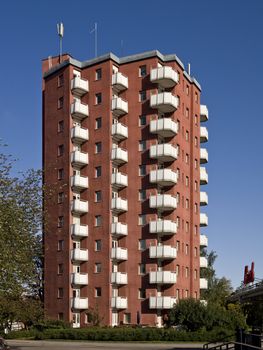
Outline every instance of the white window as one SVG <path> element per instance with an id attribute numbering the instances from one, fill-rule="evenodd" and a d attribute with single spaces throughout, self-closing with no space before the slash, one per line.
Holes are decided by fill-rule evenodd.
<path id="1" fill-rule="evenodd" d="M 139 101 L 141 102 L 145 101 L 147 97 L 146 94 L 146 90 L 143 90 L 139 92 Z"/>
<path id="2" fill-rule="evenodd" d="M 143 65 L 139 67 L 139 76 L 142 77 L 146 76 L 147 74 L 147 72 L 146 65 Z"/>
<path id="3" fill-rule="evenodd" d="M 142 226 L 145 225 L 146 225 L 147 221 L 146 223 L 146 215 L 142 214 L 138 216 L 138 224 Z"/>
<path id="4" fill-rule="evenodd" d="M 100 117 L 96 118 L 95 125 L 95 129 L 100 129 L 102 126 L 102 119 L 103 118 Z"/>
<path id="5" fill-rule="evenodd" d="M 102 199 L 102 193 L 99 189 L 99 191 L 95 191 L 95 202 L 100 202 Z"/>
<path id="6" fill-rule="evenodd" d="M 100 215 L 96 215 L 95 218 L 95 226 L 98 227 L 102 225 L 102 216 Z"/>
<path id="7" fill-rule="evenodd" d="M 101 153 L 102 149 L 102 143 L 101 142 L 97 142 L 96 144 L 95 142 L 95 153 Z"/>
<path id="8" fill-rule="evenodd" d="M 140 165 L 139 168 L 139 176 L 145 176 L 146 174 L 146 165 L 144 164 L 142 165 Z"/>
<path id="9" fill-rule="evenodd" d="M 146 297 L 146 290 L 145 289 L 141 289 L 141 287 L 138 291 L 138 298 L 141 299 L 145 299 Z"/>
<path id="10" fill-rule="evenodd" d="M 101 251 L 102 245 L 102 241 L 100 240 L 95 240 L 95 251 Z"/>
<path id="11" fill-rule="evenodd" d="M 101 68 L 97 69 L 96 68 L 95 77 L 96 80 L 101 80 L 102 76 L 102 72 Z"/>
<path id="12" fill-rule="evenodd" d="M 102 169 L 102 167 L 101 166 L 97 166 L 96 168 L 95 166 L 95 178 L 101 177 Z"/>
<path id="13" fill-rule="evenodd" d="M 145 151 L 146 149 L 146 140 L 140 140 L 139 143 L 139 151 Z"/>
<path id="14" fill-rule="evenodd" d="M 145 126 L 147 122 L 146 115 L 143 115 L 139 116 L 139 126 Z"/>
<path id="15" fill-rule="evenodd" d="M 139 201 L 143 201 L 146 200 L 146 190 L 139 190 Z"/>
<path id="16" fill-rule="evenodd" d="M 95 273 L 100 273 L 102 271 L 102 267 L 101 263 L 95 263 Z"/>
<path id="17" fill-rule="evenodd" d="M 101 297 L 102 293 L 101 287 L 95 287 L 95 297 Z"/>
<path id="18" fill-rule="evenodd" d="M 131 322 L 131 313 L 124 313 L 123 319 L 123 323 L 126 324 L 130 324 Z"/>
<path id="19" fill-rule="evenodd" d="M 139 239 L 138 249 L 141 250 L 145 250 L 146 248 L 146 240 L 144 239 Z"/>
<path id="20" fill-rule="evenodd" d="M 138 273 L 139 275 L 143 275 L 146 274 L 146 265 L 142 263 L 138 265 Z"/>

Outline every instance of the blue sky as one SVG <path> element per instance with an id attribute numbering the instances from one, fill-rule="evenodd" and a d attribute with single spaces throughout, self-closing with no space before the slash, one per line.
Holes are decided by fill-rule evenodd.
<path id="1" fill-rule="evenodd" d="M 8 0 L 0 3 L 1 81 L 0 85 L 1 119 L 0 136 L 9 146 L 9 152 L 19 159 L 16 170 L 24 170 L 31 167 L 41 168 L 41 59 L 58 53 L 58 40 L 56 32 L 56 23 L 63 20 L 65 28 L 64 50 L 80 60 L 92 58 L 94 54 L 94 37 L 88 32 L 94 27 L 94 22 L 98 22 L 98 55 L 111 51 L 118 55 L 126 55 L 156 49 L 165 54 L 174 53 L 186 64 L 191 61 L 191 72 L 202 85 L 202 103 L 208 105 L 210 116 L 207 126 L 209 131 L 209 163 L 207 167 L 209 174 L 209 184 L 206 189 L 209 195 L 209 206 L 203 210 L 209 215 L 209 227 L 202 231 L 209 236 L 209 248 L 217 252 L 216 270 L 219 277 L 224 276 L 231 279 L 234 286 L 238 286 L 243 277 L 244 265 L 255 261 L 256 277 L 263 278 L 262 250 L 263 244 L 262 222 L 263 218 L 263 169 L 262 160 L 263 140 L 262 136 L 263 124 L 262 112 L 263 12 L 263 2 L 259 0 L 248 1 L 242 0 L 168 0 L 164 1 L 148 0 L 73 0 L 47 0 L 43 1 L 27 0 Z"/>

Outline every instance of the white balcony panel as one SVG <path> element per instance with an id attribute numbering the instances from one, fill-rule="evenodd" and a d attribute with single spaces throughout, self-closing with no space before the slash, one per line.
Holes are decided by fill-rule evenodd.
<path id="1" fill-rule="evenodd" d="M 152 170 L 150 173 L 150 182 L 153 183 L 157 183 L 158 185 L 165 186 L 171 186 L 176 184 L 178 179 L 178 174 L 170 169 L 159 169 L 157 170 Z"/>
<path id="2" fill-rule="evenodd" d="M 177 298 L 168 296 L 165 296 L 161 297 L 150 297 L 149 300 L 149 308 L 152 309 L 172 309 L 174 305 L 175 303 L 176 305 L 176 299 Z"/>
<path id="3" fill-rule="evenodd" d="M 88 285 L 88 274 L 86 273 L 72 273 L 71 276 L 71 283 L 74 285 L 80 285 L 85 286 L 83 285 Z"/>
<path id="4" fill-rule="evenodd" d="M 208 237 L 205 235 L 201 234 L 200 237 L 200 246 L 205 247 L 209 246 L 208 245 Z"/>
<path id="5" fill-rule="evenodd" d="M 202 126 L 200 128 L 200 142 L 207 142 L 208 140 L 208 131 L 206 127 Z"/>
<path id="6" fill-rule="evenodd" d="M 113 88 L 117 90 L 119 92 L 127 89 L 128 87 L 128 77 L 121 73 L 122 72 L 117 72 L 112 75 L 112 84 Z"/>
<path id="7" fill-rule="evenodd" d="M 78 200 L 80 199 L 74 199 L 71 203 L 71 209 L 72 213 L 80 214 L 84 214 L 88 213 L 88 201 Z"/>
<path id="8" fill-rule="evenodd" d="M 177 280 L 177 277 L 175 272 L 167 271 L 151 271 L 149 275 L 150 278 L 149 281 L 150 284 L 175 284 Z"/>
<path id="9" fill-rule="evenodd" d="M 157 194 L 159 195 L 154 195 L 150 196 L 150 208 L 154 209 L 158 209 L 164 211 L 168 211 L 176 209 L 177 205 L 177 198 L 169 194 Z"/>
<path id="10" fill-rule="evenodd" d="M 85 94 L 89 91 L 89 85 L 88 81 L 83 79 L 79 77 L 74 77 L 71 81 L 71 89 L 73 93 L 79 96 L 81 96 Z"/>
<path id="11" fill-rule="evenodd" d="M 89 161 L 88 154 L 80 151 L 74 151 L 72 152 L 71 153 L 71 162 L 73 166 L 83 167 L 87 165 Z"/>
<path id="12" fill-rule="evenodd" d="M 179 79 L 178 73 L 171 67 L 169 66 L 162 66 L 164 67 L 160 67 L 152 69 L 150 75 L 150 79 L 152 83 L 156 83 L 161 85 L 162 87 L 166 88 L 170 88 L 174 86 L 178 83 Z"/>
<path id="13" fill-rule="evenodd" d="M 207 279 L 203 278 L 200 278 L 200 289 L 207 289 L 208 287 L 208 283 Z"/>
<path id="14" fill-rule="evenodd" d="M 116 260 L 124 261 L 128 259 L 128 252 L 127 248 L 115 247 L 111 249 L 111 259 Z"/>
<path id="15" fill-rule="evenodd" d="M 149 229 L 150 233 L 153 233 L 161 235 L 172 235 L 177 233 L 177 223 L 173 221 L 169 220 L 158 220 L 156 221 L 152 221 L 151 220 Z"/>
<path id="16" fill-rule="evenodd" d="M 128 306 L 128 302 L 127 297 L 123 297 L 117 296 L 119 297 L 112 297 L 111 300 L 111 307 L 114 309 L 126 309 Z"/>
<path id="17" fill-rule="evenodd" d="M 123 199 L 119 197 L 117 198 L 112 198 L 112 204 L 111 209 L 114 211 L 118 213 L 125 212 L 128 210 L 128 201 L 125 199 Z"/>
<path id="18" fill-rule="evenodd" d="M 76 248 L 71 251 L 71 258 L 73 261 L 77 261 L 84 262 L 88 261 L 88 250 L 86 249 L 82 249 Z"/>
<path id="19" fill-rule="evenodd" d="M 71 305 L 72 309 L 77 310 L 83 310 L 88 309 L 88 298 L 72 298 Z"/>
<path id="20" fill-rule="evenodd" d="M 116 123 L 112 125 L 112 136 L 114 140 L 119 141 L 126 139 L 128 136 L 128 127 L 124 125 L 121 123 Z"/>
<path id="21" fill-rule="evenodd" d="M 201 148 L 200 151 L 200 163 L 203 164 L 208 162 L 208 152 L 205 148 Z"/>
<path id="22" fill-rule="evenodd" d="M 203 213 L 200 213 L 200 226 L 203 227 L 208 226 L 208 218 L 207 214 Z"/>
<path id="23" fill-rule="evenodd" d="M 115 116 L 119 117 L 128 113 L 128 102 L 119 97 L 112 99 L 112 112 Z"/>
<path id="24" fill-rule="evenodd" d="M 156 246 L 151 246 L 149 249 L 149 254 L 150 258 L 159 259 L 174 259 L 177 257 L 177 253 L 176 248 L 169 245 L 158 245 Z"/>
<path id="25" fill-rule="evenodd" d="M 125 150 L 118 147 L 112 149 L 111 158 L 114 163 L 118 165 L 123 164 L 128 162 L 128 152 Z"/>
<path id="26" fill-rule="evenodd" d="M 84 237 L 82 238 L 88 237 L 88 225 L 72 224 L 71 227 L 71 234 L 72 236 L 81 237 L 79 238 Z"/>
<path id="27" fill-rule="evenodd" d="M 127 175 L 120 172 L 115 172 L 117 173 L 113 173 L 112 176 L 111 182 L 114 188 L 115 187 L 119 189 L 122 188 L 127 187 L 128 183 L 128 177 Z"/>
<path id="28" fill-rule="evenodd" d="M 207 268 L 208 266 L 208 261 L 206 257 L 200 257 L 200 268 Z"/>
<path id="29" fill-rule="evenodd" d="M 117 223 L 112 223 L 111 226 L 111 234 L 115 235 L 126 236 L 127 236 L 128 232 L 128 225 L 126 224 L 124 224 L 120 222 L 115 222 Z"/>
<path id="30" fill-rule="evenodd" d="M 166 113 L 174 112 L 178 107 L 179 103 L 179 101 L 178 97 L 169 92 L 163 92 L 153 95 L 151 95 L 150 104 L 151 108 L 157 109 L 161 112 Z"/>
<path id="31" fill-rule="evenodd" d="M 176 160 L 178 156 L 178 150 L 177 146 L 174 146 L 170 144 L 166 143 L 162 144 L 152 145 L 150 148 L 150 158 L 157 159 L 158 159 L 164 162 L 170 162 Z"/>
<path id="32" fill-rule="evenodd" d="M 73 142 L 75 142 L 82 143 L 88 141 L 89 138 L 89 134 L 88 129 L 82 128 L 79 126 L 74 126 L 71 130 L 71 138 Z"/>
<path id="33" fill-rule="evenodd" d="M 209 115 L 207 106 L 205 105 L 200 105 L 200 121 L 203 122 L 207 121 L 209 119 Z"/>
<path id="34" fill-rule="evenodd" d="M 208 205 L 208 197 L 207 193 L 202 191 L 201 193 L 200 191 L 200 205 L 203 206 Z"/>
<path id="35" fill-rule="evenodd" d="M 118 272 L 112 272 L 111 277 L 111 283 L 114 284 L 119 285 L 123 285 L 127 284 L 128 279 L 127 274 L 128 273 Z"/>
<path id="36" fill-rule="evenodd" d="M 200 167 L 200 184 L 203 185 L 208 184 L 208 175 L 205 167 Z"/>
<path id="37" fill-rule="evenodd" d="M 157 134 L 163 137 L 171 137 L 175 136 L 178 132 L 178 123 L 174 121 L 170 118 L 160 118 L 162 119 L 152 120 L 150 123 L 150 132 L 156 134 Z"/>
<path id="38" fill-rule="evenodd" d="M 82 104 L 82 103 L 78 101 L 74 101 L 71 105 L 71 113 L 72 117 L 79 119 L 83 119 L 89 116 L 89 110 L 88 105 Z"/>
<path id="39" fill-rule="evenodd" d="M 80 190 L 87 189 L 89 185 L 88 181 L 88 177 L 84 177 L 79 175 L 75 175 L 71 177 L 71 187 L 74 189 Z"/>

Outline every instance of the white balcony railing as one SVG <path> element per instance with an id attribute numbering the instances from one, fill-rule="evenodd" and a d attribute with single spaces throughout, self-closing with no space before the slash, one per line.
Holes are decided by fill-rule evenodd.
<path id="1" fill-rule="evenodd" d="M 208 226 L 208 218 L 207 214 L 203 213 L 200 213 L 200 226 L 203 227 Z"/>
<path id="2" fill-rule="evenodd" d="M 157 194 L 159 195 L 154 195 L 150 196 L 150 208 L 154 209 L 158 209 L 163 211 L 167 211 L 176 209 L 177 205 L 177 198 L 169 194 Z"/>
<path id="3" fill-rule="evenodd" d="M 157 134 L 163 137 L 170 137 L 175 136 L 178 132 L 178 123 L 173 120 L 170 118 L 160 118 L 162 119 L 152 120 L 150 123 L 150 132 L 156 134 Z"/>
<path id="4" fill-rule="evenodd" d="M 162 235 L 172 235 L 177 233 L 177 223 L 173 221 L 169 220 L 159 220 L 155 221 L 151 221 L 150 224 L 149 229 L 150 233 L 154 233 Z"/>
<path id="5" fill-rule="evenodd" d="M 178 108 L 179 104 L 179 100 L 177 96 L 172 95 L 172 93 L 168 92 L 164 92 L 153 95 L 151 95 L 150 104 L 151 108 L 157 109 L 162 112 L 165 113 L 173 112 L 174 111 Z"/>
<path id="6" fill-rule="evenodd" d="M 83 167 L 87 165 L 89 161 L 88 154 L 80 151 L 74 151 L 72 152 L 71 153 L 71 162 L 73 166 Z"/>
<path id="7" fill-rule="evenodd" d="M 112 149 L 111 158 L 114 163 L 118 165 L 129 162 L 128 161 L 128 152 L 125 150 L 121 148 L 117 147 Z"/>
<path id="8" fill-rule="evenodd" d="M 208 184 L 208 175 L 205 167 L 200 167 L 200 184 L 203 185 Z"/>
<path id="9" fill-rule="evenodd" d="M 87 189 L 89 185 L 88 178 L 89 177 L 85 177 L 78 175 L 73 175 L 71 178 L 71 187 L 74 189 L 80 190 Z"/>
<path id="10" fill-rule="evenodd" d="M 111 226 L 111 234 L 115 235 L 126 236 L 127 236 L 128 232 L 128 225 L 126 224 L 124 224 L 120 222 L 115 222 L 117 223 L 112 223 Z"/>
<path id="11" fill-rule="evenodd" d="M 86 273 L 72 273 L 71 276 L 71 283 L 74 285 L 88 285 L 88 274 Z"/>
<path id="12" fill-rule="evenodd" d="M 120 72 L 117 72 L 112 75 L 112 84 L 113 88 L 117 90 L 119 92 L 127 89 L 128 87 L 128 77 L 124 75 Z"/>
<path id="13" fill-rule="evenodd" d="M 88 213 L 88 201 L 81 200 L 77 199 L 73 199 L 75 200 L 71 201 L 71 209 L 72 213 L 80 214 L 84 214 Z"/>
<path id="14" fill-rule="evenodd" d="M 115 247 L 111 249 L 111 259 L 116 260 L 124 261 L 128 259 L 128 252 L 127 248 Z"/>
<path id="15" fill-rule="evenodd" d="M 78 119 L 83 119 L 89 116 L 89 110 L 88 105 L 82 104 L 82 103 L 78 101 L 74 101 L 71 105 L 71 113 L 72 117 L 74 117 Z"/>
<path id="16" fill-rule="evenodd" d="M 157 183 L 158 185 L 165 186 L 171 186 L 176 184 L 178 179 L 178 174 L 172 170 L 170 169 L 157 169 L 159 170 L 154 170 L 150 171 L 150 182 L 153 183 Z"/>
<path id="17" fill-rule="evenodd" d="M 74 236 L 82 238 L 81 237 L 85 238 L 83 237 L 88 237 L 88 225 L 72 224 L 71 227 L 71 235 Z"/>
<path id="18" fill-rule="evenodd" d="M 159 297 L 150 297 L 149 300 L 149 308 L 152 309 L 172 309 L 176 303 L 176 298 L 174 297 L 166 296 L 163 296 Z"/>
<path id="19" fill-rule="evenodd" d="M 71 130 L 71 138 L 73 142 L 78 142 L 82 143 L 88 141 L 89 137 L 89 134 L 88 129 L 83 128 L 79 126 L 74 126 Z"/>
<path id="20" fill-rule="evenodd" d="M 158 245 L 156 246 L 151 246 L 149 249 L 149 256 L 150 258 L 161 259 L 175 259 L 177 256 L 177 252 L 176 248 L 169 245 Z"/>
<path id="21" fill-rule="evenodd" d="M 200 289 L 207 289 L 208 287 L 208 283 L 207 279 L 203 278 L 200 278 Z"/>
<path id="22" fill-rule="evenodd" d="M 77 261 L 84 262 L 88 261 L 88 251 L 89 250 L 85 249 L 76 248 L 71 251 L 71 258 L 73 261 Z"/>
<path id="23" fill-rule="evenodd" d="M 128 102 L 119 97 L 117 97 L 112 99 L 112 113 L 116 116 L 118 117 L 124 115 L 128 113 Z"/>
<path id="24" fill-rule="evenodd" d="M 149 275 L 149 283 L 152 284 L 175 284 L 177 280 L 177 277 L 175 272 L 167 271 L 151 271 Z"/>
<path id="25" fill-rule="evenodd" d="M 79 310 L 83 310 L 88 309 L 88 298 L 72 298 L 71 305 L 72 309 Z"/>
<path id="26" fill-rule="evenodd" d="M 200 246 L 205 247 L 209 246 L 208 245 L 208 237 L 205 235 L 201 234 L 200 237 Z"/>
<path id="27" fill-rule="evenodd" d="M 164 162 L 168 162 L 176 160 L 178 156 L 178 147 L 176 146 L 174 146 L 168 143 L 166 143 L 162 144 L 152 145 L 150 148 L 150 158 L 157 159 L 158 159 Z"/>
<path id="28" fill-rule="evenodd" d="M 207 142 L 208 140 L 208 131 L 206 127 L 202 126 L 200 128 L 200 142 Z"/>
<path id="29" fill-rule="evenodd" d="M 178 83 L 179 79 L 179 75 L 178 74 L 172 67 L 168 66 L 162 66 L 164 67 L 160 67 L 152 69 L 150 75 L 150 79 L 152 83 L 157 83 L 161 85 L 162 87 L 166 88 L 170 88 L 174 86 Z"/>
<path id="30" fill-rule="evenodd" d="M 74 94 L 81 96 L 85 94 L 89 91 L 89 84 L 87 80 L 85 80 L 78 76 L 75 76 L 71 81 L 71 89 Z"/>
<path id="31" fill-rule="evenodd" d="M 119 272 L 112 272 L 111 277 L 111 283 L 114 284 L 119 285 L 123 285 L 127 284 L 128 279 L 127 277 L 127 273 Z"/>
<path id="32" fill-rule="evenodd" d="M 128 209 L 128 201 L 119 197 L 115 198 L 112 198 L 111 207 L 112 210 L 119 213 L 124 212 L 126 212 Z"/>
<path id="33" fill-rule="evenodd" d="M 201 206 L 208 205 L 208 196 L 206 192 L 201 191 L 200 194 L 200 204 Z"/>
<path id="34" fill-rule="evenodd" d="M 127 297 L 123 297 L 117 296 L 119 297 L 112 297 L 111 300 L 111 307 L 114 309 L 126 309 L 128 306 L 128 302 Z"/>
<path id="35" fill-rule="evenodd" d="M 209 117 L 208 109 L 206 105 L 200 105 L 200 121 L 203 122 L 207 121 Z"/>
<path id="36" fill-rule="evenodd" d="M 128 183 L 128 177 L 127 175 L 120 172 L 117 172 L 112 174 L 111 183 L 113 186 L 114 187 L 119 188 L 117 189 L 127 187 Z"/>
<path id="37" fill-rule="evenodd" d="M 208 152 L 205 148 L 201 148 L 200 151 L 200 163 L 203 164 L 208 162 Z"/>
<path id="38" fill-rule="evenodd" d="M 126 139 L 128 136 L 128 127 L 124 125 L 123 124 L 119 122 L 112 125 L 112 136 L 114 140 L 120 141 Z"/>
<path id="39" fill-rule="evenodd" d="M 207 268 L 208 266 L 208 261 L 206 257 L 200 257 L 200 268 Z"/>

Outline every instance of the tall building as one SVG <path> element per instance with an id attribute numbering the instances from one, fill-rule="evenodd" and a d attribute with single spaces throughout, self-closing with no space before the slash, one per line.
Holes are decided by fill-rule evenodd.
<path id="1" fill-rule="evenodd" d="M 59 57 L 50 57 L 43 61 L 43 150 L 44 182 L 53 192 L 52 198 L 46 198 L 45 211 L 46 218 L 44 239 L 45 259 L 45 311 L 48 316 L 72 322 L 73 327 L 85 326 L 90 323 L 93 316 L 98 314 L 102 324 L 110 325 L 129 324 L 140 324 L 161 326 L 176 301 L 188 297 L 199 298 L 201 289 L 207 288 L 207 280 L 200 278 L 200 269 L 207 265 L 206 258 L 200 257 L 200 245 L 207 246 L 207 237 L 200 234 L 200 226 L 207 226 L 208 220 L 206 214 L 200 212 L 200 206 L 208 204 L 207 192 L 200 191 L 200 185 L 208 183 L 208 176 L 204 165 L 208 160 L 208 151 L 199 144 L 208 140 L 208 132 L 205 126 L 199 126 L 208 119 L 208 110 L 200 101 L 201 88 L 198 82 L 185 71 L 183 64 L 176 55 L 163 55 L 156 50 L 131 56 L 120 58 L 111 53 L 81 63 L 65 53 L 59 63 Z"/>

